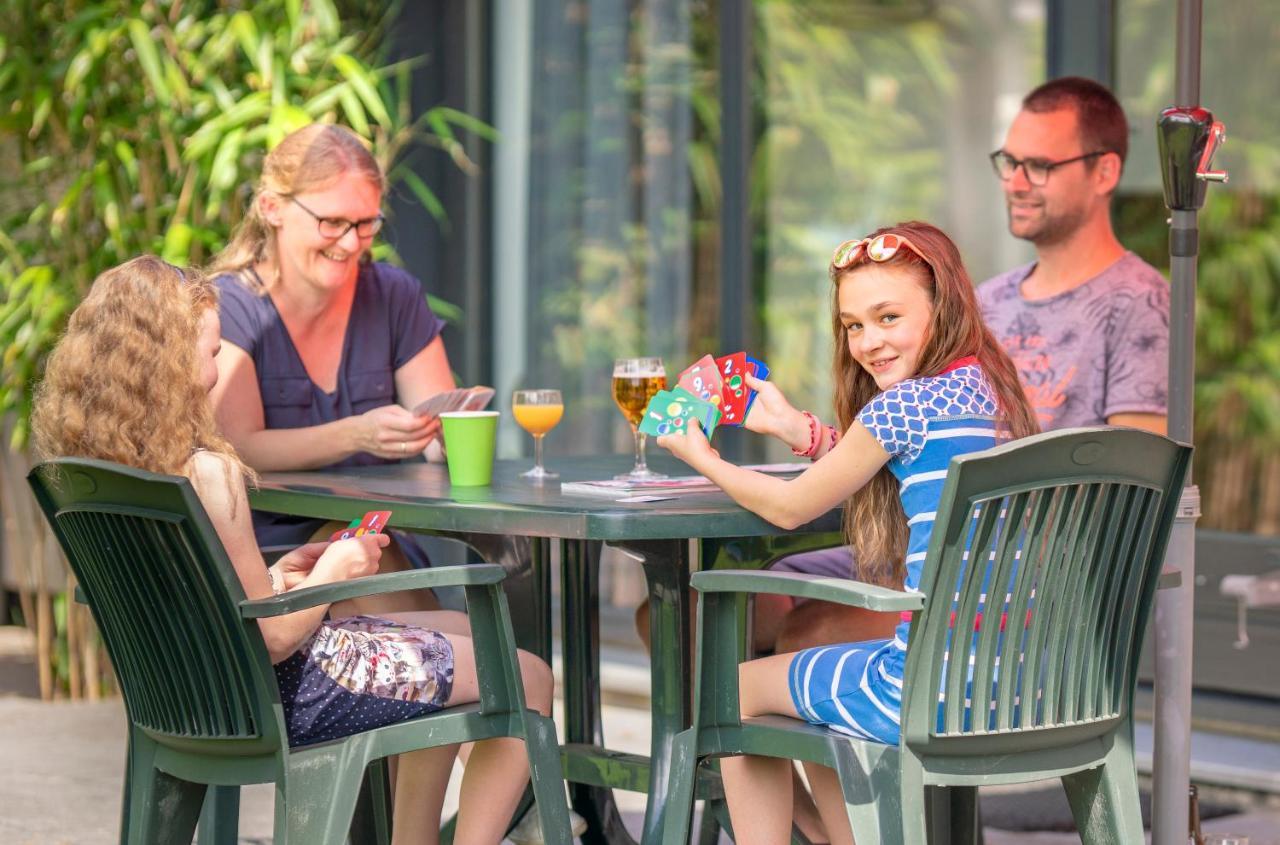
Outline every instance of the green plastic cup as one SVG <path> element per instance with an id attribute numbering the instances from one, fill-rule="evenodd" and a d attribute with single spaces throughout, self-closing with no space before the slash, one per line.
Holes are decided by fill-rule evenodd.
<path id="1" fill-rule="evenodd" d="M 450 481 L 453 486 L 485 486 L 491 483 L 499 411 L 461 411 L 440 413 Z"/>

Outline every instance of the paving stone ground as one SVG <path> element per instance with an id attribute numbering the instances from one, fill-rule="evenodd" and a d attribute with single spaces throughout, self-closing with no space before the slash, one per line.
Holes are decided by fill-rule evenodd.
<path id="1" fill-rule="evenodd" d="M 120 701 L 43 703 L 33 697 L 36 687 L 30 660 L 0 647 L 0 758 L 6 764 L 0 778 L 0 843 L 7 845 L 113 845 L 118 835 L 126 719 Z M 602 718 L 609 747 L 646 754 L 650 740 L 645 702 L 633 694 L 608 696 L 611 677 L 634 672 L 634 667 L 605 665 L 606 702 L 612 698 L 621 704 L 606 704 Z M 1205 822 L 1205 833 L 1232 833 L 1249 836 L 1249 845 L 1280 845 L 1280 806 L 1257 800 L 1249 811 Z M 270 786 L 247 787 L 242 798 L 241 845 L 266 845 L 271 842 L 272 796 Z M 1080 841 L 1075 833 L 1007 832 L 989 827 L 986 834 L 987 845 L 1066 845 Z M 1000 801 L 1041 806 L 1047 820 L 1057 796 L 1007 789 L 989 797 L 993 812 Z M 633 793 L 617 793 L 618 805 L 629 828 L 637 835 L 643 819 L 644 796 Z"/>

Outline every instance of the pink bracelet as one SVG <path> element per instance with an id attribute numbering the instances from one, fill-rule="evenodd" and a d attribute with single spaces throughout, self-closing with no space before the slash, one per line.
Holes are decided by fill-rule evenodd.
<path id="1" fill-rule="evenodd" d="M 792 449 L 793 454 L 800 457 L 807 457 L 811 459 L 816 456 L 819 443 L 819 434 L 821 429 L 821 425 L 815 416 L 806 410 L 801 413 L 807 418 L 809 424 L 810 434 L 807 447 L 804 450 Z"/>
<path id="2" fill-rule="evenodd" d="M 827 450 L 828 453 L 833 449 L 840 439 L 840 433 L 836 426 L 825 426 L 829 434 L 829 440 Z"/>

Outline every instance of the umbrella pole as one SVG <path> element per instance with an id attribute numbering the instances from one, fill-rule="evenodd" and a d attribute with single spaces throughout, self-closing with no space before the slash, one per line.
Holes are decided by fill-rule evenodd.
<path id="1" fill-rule="evenodd" d="M 1168 436 L 1182 442 L 1193 443 L 1195 336 L 1195 297 L 1198 251 L 1198 216 L 1209 181 L 1226 181 L 1226 174 L 1208 170 L 1214 152 L 1224 136 L 1223 127 L 1200 104 L 1202 0 L 1177 0 L 1175 106 L 1163 111 L 1157 125 L 1166 206 L 1170 209 L 1170 250 L 1171 288 L 1168 413 Z M 1195 573 L 1195 523 L 1199 516 L 1199 492 L 1189 476 L 1167 553 L 1166 566 L 1181 572 L 1180 586 L 1157 592 L 1155 628 L 1155 671 L 1152 810 L 1152 845 L 1184 845 L 1188 842 L 1190 769 L 1192 669 Z"/>

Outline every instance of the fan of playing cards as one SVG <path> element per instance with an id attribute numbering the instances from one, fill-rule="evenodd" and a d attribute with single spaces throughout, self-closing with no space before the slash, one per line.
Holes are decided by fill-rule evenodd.
<path id="1" fill-rule="evenodd" d="M 660 391 L 650 400 L 639 427 L 640 432 L 653 436 L 685 432 L 690 419 L 698 421 L 703 431 L 710 438 L 717 425 L 741 426 L 757 393 L 745 384 L 746 373 L 762 380 L 768 377 L 769 369 L 764 363 L 741 352 L 714 358 L 708 354 L 680 373 L 675 389 Z"/>

